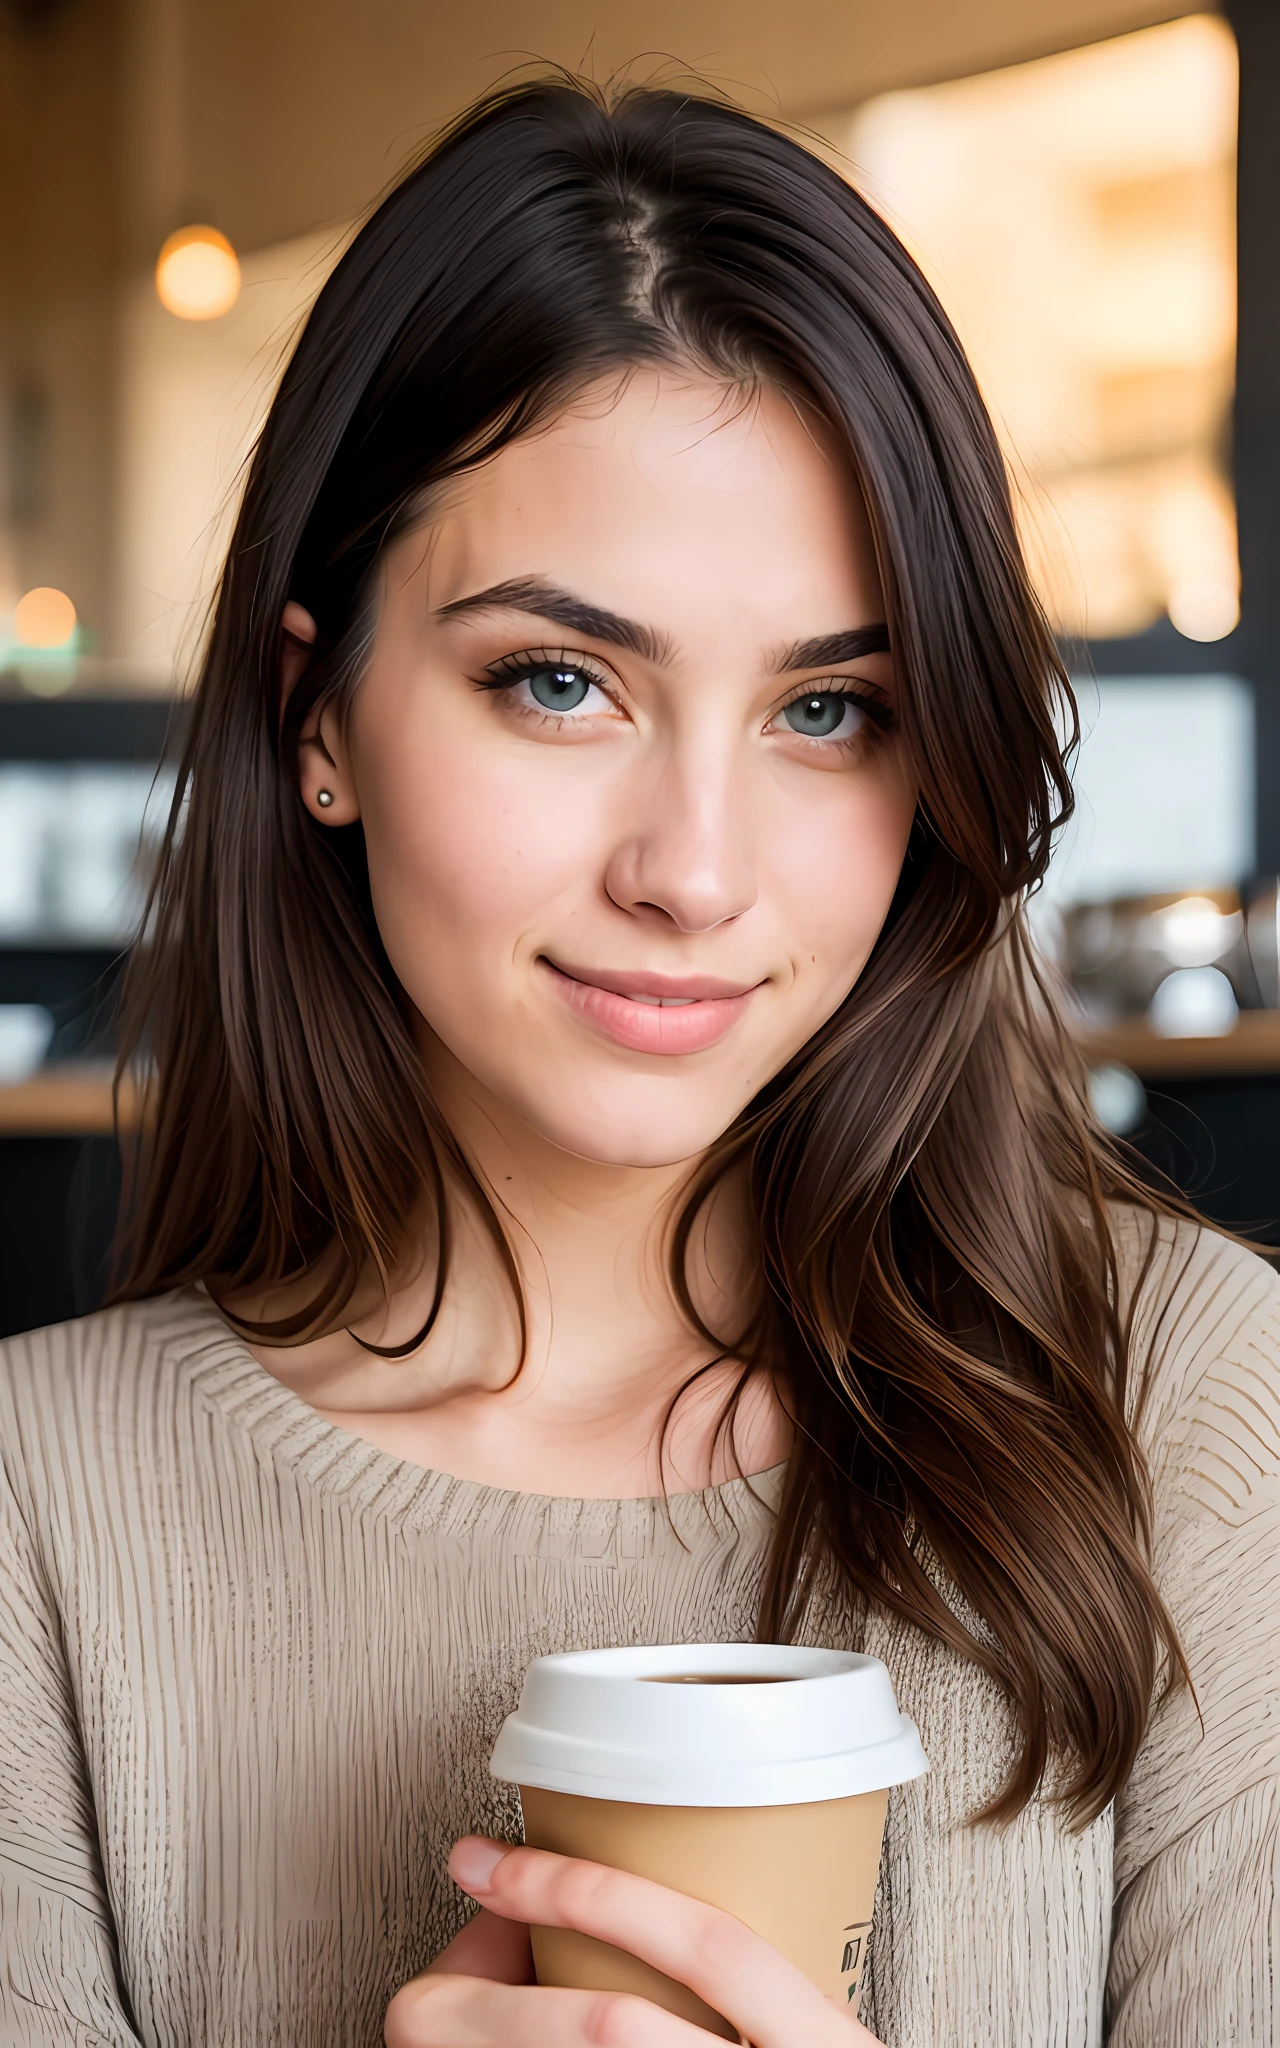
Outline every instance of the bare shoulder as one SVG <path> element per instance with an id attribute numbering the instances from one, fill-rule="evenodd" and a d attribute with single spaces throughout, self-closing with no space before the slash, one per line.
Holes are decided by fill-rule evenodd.
<path id="1" fill-rule="evenodd" d="M 1122 1307 L 1130 1316 L 1130 1403 L 1158 1491 L 1191 1461 L 1200 1471 L 1215 1470 L 1228 1495 L 1238 1496 L 1243 1474 L 1280 1473 L 1280 1277 L 1267 1261 L 1207 1225 L 1161 1219 L 1127 1208 L 1114 1213 Z"/>

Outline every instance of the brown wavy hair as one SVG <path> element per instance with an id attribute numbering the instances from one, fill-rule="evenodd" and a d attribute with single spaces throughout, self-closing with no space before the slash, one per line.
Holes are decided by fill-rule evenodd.
<path id="1" fill-rule="evenodd" d="M 173 819 L 124 1004 L 122 1058 L 149 1070 L 150 1120 L 123 1241 L 117 1299 L 203 1280 L 215 1295 L 311 1276 L 308 1306 L 260 1332 L 286 1343 L 340 1325 L 357 1284 L 395 1266 L 410 1215 L 433 1195 L 442 1231 L 436 1305 L 448 1277 L 447 1185 L 462 1177 L 516 1277 L 503 1230 L 432 1102 L 371 908 L 361 828 L 319 830 L 298 796 L 298 732 L 317 702 L 351 700 L 374 629 L 370 571 L 436 482 L 490 456 L 600 375 L 643 362 L 690 361 L 737 385 L 770 382 L 816 406 L 849 451 L 870 515 L 920 805 L 895 902 L 866 970 L 842 1007 L 712 1151 L 673 1239 L 673 1273 L 692 1322 L 684 1259 L 697 1206 L 732 1164 L 750 1186 L 762 1291 L 735 1355 L 773 1375 L 798 1427 L 759 1624 L 766 1638 L 794 1634 L 821 1571 L 976 1660 L 1008 1694 L 1018 1731 L 1017 1759 L 989 1814 L 1011 1815 L 1046 1781 L 1077 1824 L 1097 1814 L 1127 1779 L 1161 1678 L 1182 1670 L 1174 1629 L 1149 1576 L 1147 1475 L 1127 1417 L 1129 1361 L 1110 1205 L 1162 1210 L 1089 1114 L 1082 1069 L 1042 981 L 1022 915 L 1072 801 L 1060 730 L 1074 718 L 1069 686 L 1018 547 L 1005 468 L 969 366 L 935 297 L 893 233 L 841 176 L 795 140 L 714 99 L 646 88 L 610 94 L 558 76 L 502 91 L 472 109 L 388 195 L 333 270 L 294 349 L 251 464 L 191 714 Z M 314 656 L 281 713 L 278 622 L 291 597 L 319 622 Z"/>

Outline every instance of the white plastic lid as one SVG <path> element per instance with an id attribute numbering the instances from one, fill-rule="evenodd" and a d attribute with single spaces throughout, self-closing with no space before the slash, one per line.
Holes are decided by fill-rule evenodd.
<path id="1" fill-rule="evenodd" d="M 834 1799 L 887 1788 L 923 1774 L 929 1768 L 913 1722 L 899 1713 L 887 1668 L 877 1659 L 848 1652 L 757 1644 L 701 1645 L 576 1652 L 538 1658 L 526 1674 L 519 1707 L 502 1726 L 489 1769 L 499 1779 L 533 1788 L 632 1803 L 697 1807 L 786 1805 Z M 736 1681 L 716 1683 L 651 1682 L 697 1677 Z"/>

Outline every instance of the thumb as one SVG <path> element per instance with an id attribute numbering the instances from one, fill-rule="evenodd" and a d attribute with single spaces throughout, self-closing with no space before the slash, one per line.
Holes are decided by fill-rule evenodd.
<path id="1" fill-rule="evenodd" d="M 463 1975 L 511 1984 L 532 1984 L 534 1976 L 528 1927 L 521 1923 L 510 1921 L 482 1908 L 430 1965 L 430 1973 Z"/>

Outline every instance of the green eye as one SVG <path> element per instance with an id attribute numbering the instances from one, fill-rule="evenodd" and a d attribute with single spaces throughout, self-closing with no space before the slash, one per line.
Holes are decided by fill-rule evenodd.
<path id="1" fill-rule="evenodd" d="M 571 711 L 582 704 L 591 686 L 591 678 L 576 668 L 548 666 L 529 671 L 526 679 L 531 696 L 538 705 L 553 712 Z"/>
<path id="2" fill-rule="evenodd" d="M 791 729 L 807 737 L 820 738 L 828 737 L 838 730 L 844 719 L 846 709 L 851 708 L 849 697 L 842 693 L 824 692 L 797 699 L 785 708 L 783 716 Z"/>

